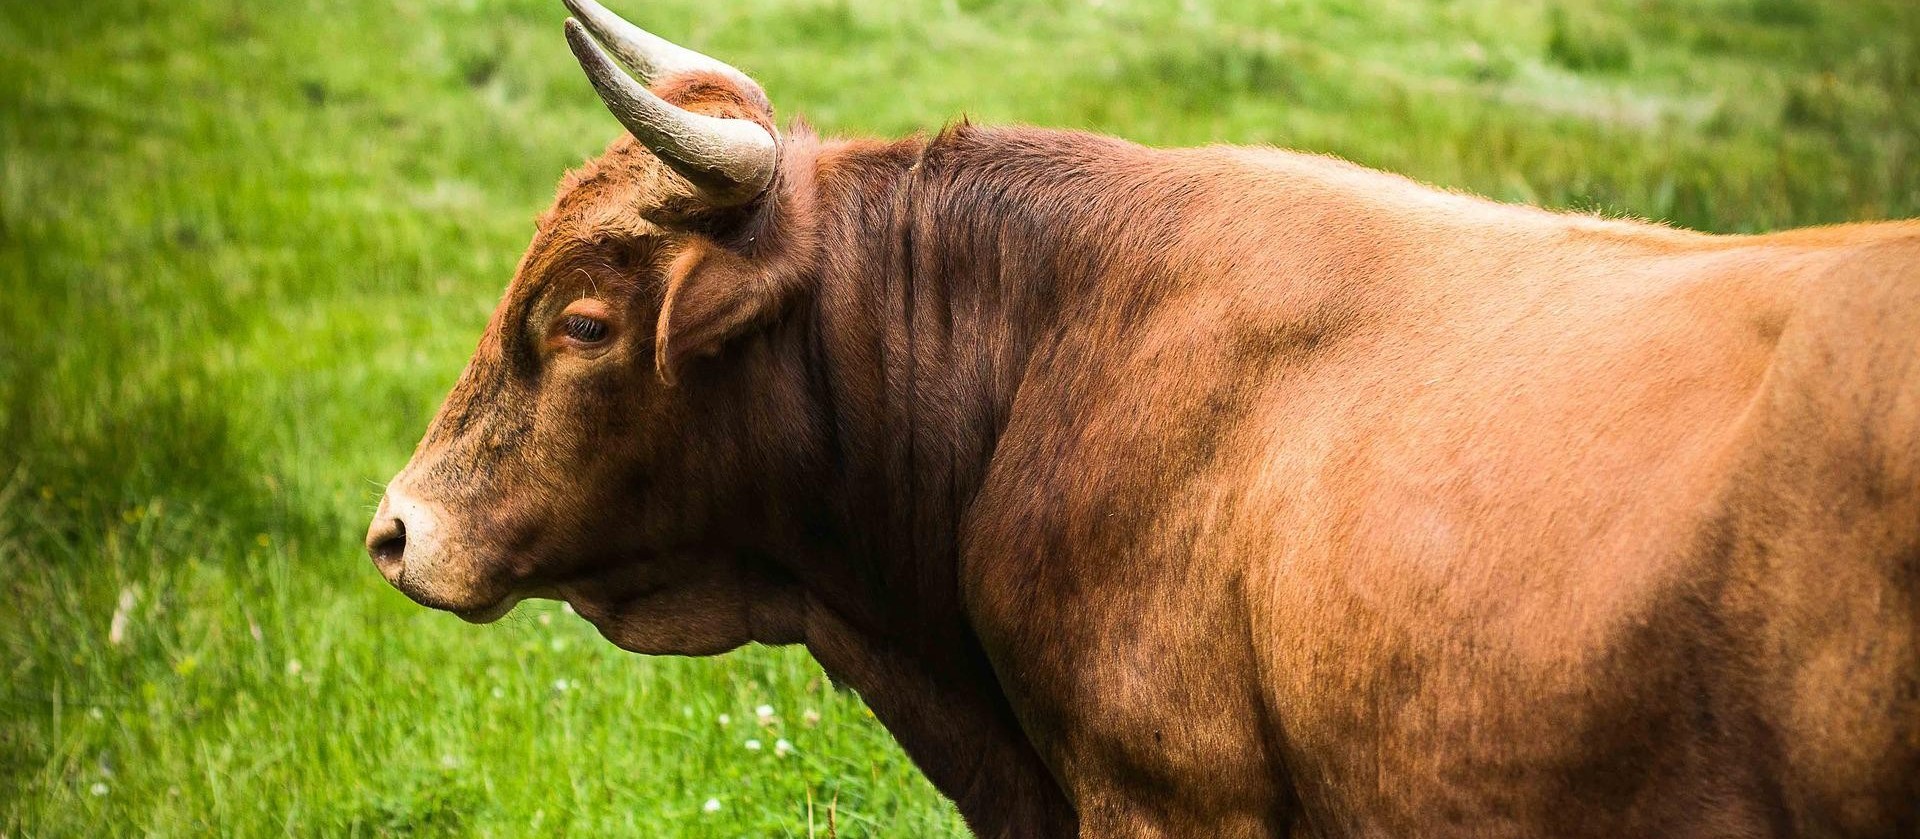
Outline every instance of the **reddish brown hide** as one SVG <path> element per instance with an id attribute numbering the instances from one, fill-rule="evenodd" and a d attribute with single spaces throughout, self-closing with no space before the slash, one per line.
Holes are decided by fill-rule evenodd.
<path id="1" fill-rule="evenodd" d="M 485 621 L 527 596 L 564 598 L 616 644 L 643 653 L 711 654 L 751 642 L 805 644 L 835 678 L 853 686 L 981 836 L 1914 836 L 1920 825 L 1920 225 L 1908 221 L 1735 238 L 1489 203 L 1321 157 L 1244 147 L 1156 150 L 1083 133 L 961 125 L 926 140 L 828 141 L 799 126 L 780 135 L 773 182 L 746 204 L 717 206 L 629 136 L 565 180 L 466 371 L 379 512 L 369 541 L 384 574 L 419 602 Z M 745 77 L 695 70 L 655 80 L 653 91 L 678 108 L 772 128 L 771 107 Z"/>

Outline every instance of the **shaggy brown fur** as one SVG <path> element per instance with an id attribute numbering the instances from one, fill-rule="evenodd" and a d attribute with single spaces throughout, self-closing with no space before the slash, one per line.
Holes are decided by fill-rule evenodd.
<path id="1" fill-rule="evenodd" d="M 853 686 L 981 836 L 1915 836 L 1920 817 L 1920 224 L 1898 223 L 1732 238 L 1492 204 L 1323 158 L 1259 149 L 1156 150 L 1085 134 L 958 125 L 929 140 L 839 142 L 788 131 L 774 187 L 754 205 L 722 213 L 668 199 L 672 176 L 628 138 L 564 181 L 474 358 L 388 500 L 438 522 L 379 554 L 390 579 L 421 602 L 486 620 L 524 596 L 563 597 L 617 645 L 644 653 L 714 654 L 751 641 L 805 644 L 832 675 Z M 761 94 L 696 76 L 659 89 L 683 107 L 773 124 Z M 612 337 L 586 348 L 559 335 L 569 306 L 604 319 Z"/>

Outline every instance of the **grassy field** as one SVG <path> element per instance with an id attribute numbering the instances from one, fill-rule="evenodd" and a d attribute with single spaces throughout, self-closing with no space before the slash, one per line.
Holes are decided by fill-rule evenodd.
<path id="1" fill-rule="evenodd" d="M 82 4 L 0 3 L 0 836 L 209 835 L 824 836 L 830 801 L 839 835 L 960 835 L 961 823 L 851 695 L 833 689 L 804 652 L 755 648 L 712 660 L 644 659 L 614 651 L 577 618 L 546 603 L 484 629 L 414 607 L 380 581 L 356 545 L 379 484 L 399 467 L 472 347 L 561 171 L 599 150 L 617 131 L 565 50 L 558 1 L 90 0 Z M 780 106 L 831 133 L 928 131 L 955 117 L 1091 128 L 1157 144 L 1269 143 L 1334 154 L 1489 196 L 1730 231 L 1920 214 L 1920 7 L 1907 0 L 1290 0 L 1283 2 L 767 0 L 622 0 L 614 6 L 663 34 L 734 61 L 762 79 Z"/>

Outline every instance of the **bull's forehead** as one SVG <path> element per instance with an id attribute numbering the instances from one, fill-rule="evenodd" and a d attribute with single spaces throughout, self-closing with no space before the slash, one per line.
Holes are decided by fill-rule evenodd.
<path id="1" fill-rule="evenodd" d="M 541 237 L 556 242 L 656 235 L 663 231 L 645 217 L 678 189 L 668 168 L 629 135 L 622 134 L 599 156 L 562 176 L 553 204 L 536 222 Z"/>
<path id="2" fill-rule="evenodd" d="M 535 234 L 514 273 L 488 333 L 495 333 L 523 318 L 536 300 L 554 291 L 554 285 L 580 285 L 604 291 L 608 282 L 627 284 L 639 279 L 631 273 L 638 267 L 620 258 L 651 250 L 645 245 L 663 243 L 668 231 L 645 218 L 659 202 L 660 189 L 672 189 L 662 164 L 629 136 L 622 135 L 605 153 L 563 176 L 553 204 L 537 218 Z"/>

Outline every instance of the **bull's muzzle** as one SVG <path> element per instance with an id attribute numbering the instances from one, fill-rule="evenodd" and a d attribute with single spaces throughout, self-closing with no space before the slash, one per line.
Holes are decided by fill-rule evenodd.
<path id="1" fill-rule="evenodd" d="M 369 555 L 377 568 L 389 583 L 399 586 L 405 574 L 409 535 L 426 536 L 430 525 L 430 517 L 424 507 L 394 487 L 384 495 L 367 533 L 365 544 Z"/>
<path id="2" fill-rule="evenodd" d="M 453 612 L 468 620 L 483 621 L 497 617 L 512 606 L 493 583 L 463 561 L 443 543 L 439 516 L 435 508 L 409 492 L 396 480 L 385 493 L 367 532 L 365 546 L 375 566 L 390 584 L 423 606 Z"/>

